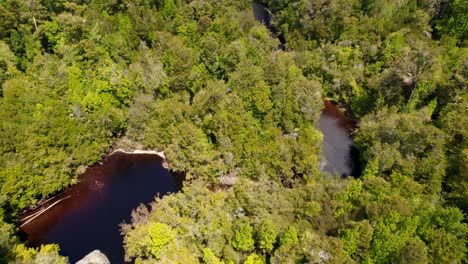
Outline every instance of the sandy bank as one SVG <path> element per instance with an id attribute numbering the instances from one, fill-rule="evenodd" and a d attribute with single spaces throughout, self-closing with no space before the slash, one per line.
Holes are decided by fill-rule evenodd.
<path id="1" fill-rule="evenodd" d="M 169 164 L 163 151 L 146 150 L 139 150 L 127 151 L 123 149 L 119 148 L 110 153 L 109 156 L 110 156 L 116 153 L 135 154 L 157 155 L 163 159 L 162 165 L 165 169 L 169 169 Z"/>
<path id="2" fill-rule="evenodd" d="M 165 160 L 166 158 L 164 152 L 162 151 L 159 152 L 151 150 L 138 150 L 128 151 L 119 148 L 115 150 L 111 153 L 108 155 L 112 155 L 119 152 L 121 153 L 130 154 L 144 154 L 157 155 Z"/>

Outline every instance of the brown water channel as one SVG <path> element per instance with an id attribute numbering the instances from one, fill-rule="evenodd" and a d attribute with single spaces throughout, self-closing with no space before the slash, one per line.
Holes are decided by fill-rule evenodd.
<path id="1" fill-rule="evenodd" d="M 281 44 L 277 47 L 280 49 L 284 50 L 285 48 L 284 44 L 286 43 L 286 40 L 282 34 L 272 25 L 272 21 L 274 18 L 270 11 L 261 3 L 258 1 L 253 1 L 252 3 L 252 7 L 254 18 L 266 27 L 271 33 L 273 38 L 278 38 Z"/>
<path id="2" fill-rule="evenodd" d="M 162 160 L 158 155 L 117 153 L 108 157 L 99 164 L 87 169 L 86 173 L 79 177 L 79 183 L 33 210 L 21 216 L 21 231 L 29 245 L 36 246 L 46 243 L 55 243 L 60 245 L 62 255 L 68 256 L 71 263 L 76 262 L 94 249 L 98 249 L 105 253 L 113 264 L 118 263 L 124 263 L 123 239 L 120 233 L 119 224 L 130 221 L 132 210 L 142 203 L 150 203 L 156 195 L 163 195 L 180 190 L 182 185 L 182 176 L 175 176 L 162 167 Z M 317 126 L 324 135 L 322 154 L 326 160 L 321 167 L 322 171 L 343 176 L 359 176 L 360 170 L 357 150 L 353 148 L 350 134 L 356 126 L 356 122 L 340 110 L 335 103 L 325 100 L 325 106 Z M 261 5 L 254 1 L 253 8 L 255 17 L 267 25 L 271 30 L 269 22 L 272 16 Z"/>
<path id="3" fill-rule="evenodd" d="M 113 263 L 124 263 L 123 239 L 120 233 L 119 223 L 130 221 L 132 210 L 142 203 L 150 203 L 156 195 L 163 195 L 180 190 L 182 183 L 182 176 L 175 176 L 162 167 L 162 160 L 158 155 L 138 154 L 127 154 L 118 152 L 103 160 L 100 164 L 88 168 L 86 172 L 78 178 L 80 182 L 59 195 L 22 215 L 21 231 L 30 246 L 38 246 L 45 243 L 58 243 L 61 249 L 61 254 L 69 257 L 71 263 L 76 262 L 94 249 L 98 249 L 105 253 Z M 355 126 L 355 122 L 338 109 L 334 103 L 325 101 L 325 107 L 318 123 L 319 128 L 324 135 L 323 149 L 322 153 L 326 161 L 321 169 L 332 174 L 337 173 L 342 176 L 354 175 L 355 168 L 352 161 L 352 141 L 349 134 Z"/>
<path id="4" fill-rule="evenodd" d="M 318 127 L 323 135 L 322 155 L 324 156 L 325 160 L 320 169 L 333 175 L 337 174 L 342 177 L 353 176 L 359 176 L 361 168 L 360 169 L 359 154 L 354 146 L 351 135 L 358 123 L 339 109 L 336 103 L 329 101 L 324 101 L 325 106 L 321 116 L 318 122 Z"/>
<path id="5" fill-rule="evenodd" d="M 350 117 L 338 108 L 336 104 L 330 101 L 325 101 L 325 106 L 317 126 L 324 136 L 322 151 L 322 155 L 325 159 L 320 168 L 320 170 L 333 175 L 337 174 L 342 177 L 346 177 L 351 175 L 355 176 L 359 176 L 361 171 L 359 159 L 359 154 L 357 150 L 353 145 L 352 139 L 350 135 L 357 124 L 355 120 Z M 252 3 L 253 14 L 255 19 L 267 27 L 274 37 L 278 37 L 281 43 L 279 49 L 284 49 L 284 45 L 286 41 L 283 35 L 272 26 L 272 21 L 274 18 L 270 11 L 258 0 L 254 0 Z"/>
<path id="6" fill-rule="evenodd" d="M 156 195 L 162 195 L 180 190 L 182 183 L 181 176 L 175 176 L 162 167 L 162 159 L 156 155 L 115 153 L 98 164 L 87 169 L 86 173 L 79 177 L 79 183 L 73 186 L 61 194 L 32 211 L 22 216 L 22 225 L 21 230 L 30 245 L 35 246 L 45 243 L 54 243 L 59 244 L 62 254 L 69 257 L 70 262 L 74 263 L 93 250 L 98 249 L 107 255 L 112 263 L 124 263 L 123 239 L 120 233 L 119 223 L 130 222 L 132 210 L 142 203 L 150 203 Z M 39 215 L 37 214 L 48 207 L 51 208 Z"/>

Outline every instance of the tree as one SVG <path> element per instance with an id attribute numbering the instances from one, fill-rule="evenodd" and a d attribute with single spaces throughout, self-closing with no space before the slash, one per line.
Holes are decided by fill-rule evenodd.
<path id="1" fill-rule="evenodd" d="M 374 230 L 372 242 L 371 257 L 375 263 L 387 263 L 389 257 L 402 249 L 414 235 L 419 222 L 417 217 L 412 218 L 410 217 L 402 219 L 398 212 L 393 212 L 386 217 L 382 217 L 378 222 Z"/>
<path id="2" fill-rule="evenodd" d="M 447 9 L 443 14 L 442 18 L 438 21 L 436 28 L 444 35 L 453 36 L 459 41 L 461 45 L 465 46 L 467 37 L 468 25 L 468 6 L 468 1 L 464 0 L 454 0 L 447 3 Z"/>
<path id="3" fill-rule="evenodd" d="M 256 241 L 258 245 L 258 248 L 262 250 L 264 253 L 272 251 L 276 242 L 277 233 L 276 228 L 274 224 L 271 220 L 267 219 L 262 222 L 259 227 L 256 233 Z"/>
<path id="4" fill-rule="evenodd" d="M 279 241 L 279 245 L 281 246 L 283 245 L 294 244 L 298 243 L 298 237 L 296 228 L 293 226 L 289 226 L 285 233 L 280 237 Z"/>
<path id="5" fill-rule="evenodd" d="M 253 229 L 251 225 L 249 224 L 241 224 L 238 230 L 236 230 L 231 242 L 232 245 L 236 250 L 241 251 L 250 251 L 254 249 L 254 245 L 255 241 L 253 238 Z"/>
<path id="6" fill-rule="evenodd" d="M 371 242 L 373 234 L 373 229 L 368 220 L 365 220 L 361 222 L 351 222 L 349 228 L 343 229 L 339 231 L 342 240 L 344 244 L 344 248 L 347 254 L 351 256 L 356 260 L 361 261 L 367 259 L 368 255 L 367 253 L 371 246 Z"/>
<path id="7" fill-rule="evenodd" d="M 15 263 L 28 264 L 26 263 L 43 264 L 49 263 L 52 264 L 64 264 L 68 263 L 68 258 L 60 256 L 58 252 L 59 252 L 59 246 L 52 244 L 50 245 L 43 245 L 38 249 L 36 250 L 32 248 L 27 248 L 23 245 L 17 245 L 13 250 L 16 259 Z"/>
<path id="8" fill-rule="evenodd" d="M 467 188 L 467 103 L 466 0 L 262 0 L 271 18 L 268 28 L 255 21 L 250 0 L 214 0 L 192 1 L 169 0 L 103 1 L 0 0 L 0 209 L 0 261 L 24 263 L 63 262 L 55 245 L 38 250 L 25 247 L 15 235 L 14 222 L 18 212 L 76 182 L 76 170 L 100 161 L 118 141 L 130 149 L 141 148 L 164 151 L 173 171 L 186 172 L 183 191 L 156 199 L 150 210 L 142 207 L 132 213 L 132 224 L 123 225 L 126 259 L 137 263 L 174 262 L 291 263 L 455 263 L 465 261 Z M 353 136 L 365 169 L 360 179 L 327 178 L 318 168 L 323 137 L 315 126 L 323 108 L 323 100 L 330 99 L 344 105 L 350 115 L 360 118 Z"/>
<path id="9" fill-rule="evenodd" d="M 7 263 L 9 259 L 12 259 L 13 257 L 11 253 L 12 249 L 14 246 L 16 242 L 13 235 L 14 235 L 13 225 L 6 223 L 3 218 L 4 212 L 5 211 L 0 209 L 0 257 L 0 262 L 2 262 Z M 4 197 L 0 197 L 0 205 L 4 205 L 6 199 L 4 198 L 5 196 Z"/>
<path id="10" fill-rule="evenodd" d="M 15 62 L 16 59 L 14 54 L 11 51 L 8 45 L 2 41 L 0 41 L 0 93 L 0 97 L 4 96 L 2 90 L 3 82 L 6 80 L 10 78 L 14 75 L 16 71 Z"/>
<path id="11" fill-rule="evenodd" d="M 151 258 L 160 259 L 162 256 L 162 251 L 171 243 L 175 241 L 175 232 L 171 228 L 171 227 L 165 224 L 157 222 L 151 222 L 146 225 L 137 225 L 134 229 L 129 232 L 124 241 L 126 249 L 125 259 L 129 261 L 133 258 Z"/>
<path id="12" fill-rule="evenodd" d="M 408 264 L 415 264 L 419 263 L 423 264 L 428 263 L 427 248 L 424 242 L 422 241 L 417 237 L 411 239 L 407 244 L 400 252 L 396 260 L 395 259 L 395 263 Z"/>
<path id="13" fill-rule="evenodd" d="M 150 223 L 149 227 L 148 228 L 148 234 L 151 240 L 151 244 L 149 249 L 150 253 L 158 259 L 161 257 L 161 253 L 160 253 L 163 248 L 163 247 L 172 242 L 175 240 L 175 234 L 170 227 L 165 224 L 159 223 Z"/>
<path id="14" fill-rule="evenodd" d="M 175 4 L 174 0 L 164 0 L 163 8 L 162 13 L 164 18 L 169 19 L 173 18 L 175 15 L 177 8 L 176 4 Z"/>
<path id="15" fill-rule="evenodd" d="M 262 80 L 263 76 L 263 72 L 261 68 L 255 65 L 249 60 L 244 60 L 239 63 L 235 72 L 230 77 L 230 83 L 227 83 L 230 87 L 244 102 L 248 111 L 252 111 L 255 117 L 263 117 L 272 109 L 271 94 L 271 90 L 267 83 Z"/>
<path id="16" fill-rule="evenodd" d="M 466 258 L 466 246 L 463 241 L 458 239 L 452 234 L 448 233 L 441 229 L 437 229 L 439 230 L 435 230 L 429 234 L 429 243 L 425 243 L 428 245 L 429 260 L 430 259 L 432 263 L 461 263 L 462 259 Z"/>
<path id="17" fill-rule="evenodd" d="M 225 262 L 220 261 L 219 258 L 217 258 L 211 250 L 210 248 L 206 248 L 204 249 L 203 250 L 203 262 L 207 264 L 222 264 Z"/>
<path id="18" fill-rule="evenodd" d="M 468 184 L 466 180 L 468 176 L 467 164 L 468 158 L 468 102 L 466 96 L 462 97 L 457 96 L 454 103 L 448 104 L 442 111 L 438 121 L 439 125 L 449 136 L 449 140 L 447 149 L 448 163 L 446 184 L 448 192 L 447 196 L 450 201 L 466 212 L 468 209 Z"/>
<path id="19" fill-rule="evenodd" d="M 425 117 L 423 112 L 415 113 L 406 113 L 398 114 L 394 109 L 389 110 L 384 110 L 368 116 L 362 120 L 360 132 L 355 139 L 356 145 L 362 150 L 361 154 L 364 161 L 378 161 L 379 165 L 378 173 L 381 175 L 389 175 L 390 172 L 399 172 L 407 176 L 411 176 L 417 181 L 425 185 L 427 192 L 436 193 L 440 192 L 441 188 L 442 179 L 445 174 L 445 156 L 443 152 L 444 137 L 444 133 L 432 125 L 425 123 Z"/>
<path id="20" fill-rule="evenodd" d="M 244 264 L 264 264 L 266 263 L 265 258 L 264 256 L 259 255 L 255 253 L 251 253 L 244 262 Z"/>
<path id="21" fill-rule="evenodd" d="M 171 164 L 171 169 L 178 171 L 187 171 L 187 179 L 201 177 L 205 179 L 215 179 L 223 169 L 223 165 L 217 160 L 218 153 L 212 149 L 212 145 L 211 145 L 203 131 L 195 126 L 190 121 L 185 121 L 174 127 L 173 138 L 171 143 L 165 150 L 166 157 Z"/>

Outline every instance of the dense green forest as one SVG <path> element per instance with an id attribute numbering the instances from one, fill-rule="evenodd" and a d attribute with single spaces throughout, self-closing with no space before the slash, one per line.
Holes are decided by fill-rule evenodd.
<path id="1" fill-rule="evenodd" d="M 25 247 L 17 236 L 17 214 L 22 210 L 75 183 L 77 174 L 106 155 L 117 141 L 133 146 L 164 151 L 172 170 L 187 173 L 183 190 L 137 208 L 132 214 L 132 222 L 122 226 L 127 261 L 144 263 L 466 263 L 468 192 L 468 37 L 468 0 L 260 0 L 272 14 L 273 33 L 254 18 L 250 0 L 57 0 L 0 0 L 0 263 L 67 263 L 67 258 L 59 256 L 57 245 L 45 245 L 37 249 Z M 316 127 L 325 98 L 340 102 L 359 122 L 354 138 L 364 168 L 362 175 L 343 179 L 320 172 L 322 135 Z M 285 40 L 282 46 L 276 35 Z"/>

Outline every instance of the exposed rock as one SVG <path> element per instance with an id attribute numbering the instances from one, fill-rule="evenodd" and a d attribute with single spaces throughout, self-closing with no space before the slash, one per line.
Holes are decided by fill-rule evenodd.
<path id="1" fill-rule="evenodd" d="M 425 31 L 423 32 L 427 38 L 432 38 L 432 33 L 428 31 Z"/>
<path id="2" fill-rule="evenodd" d="M 340 41 L 338 44 L 338 45 L 346 47 L 351 46 L 355 45 L 354 44 L 351 40 L 343 40 L 345 41 Z"/>
<path id="3" fill-rule="evenodd" d="M 411 73 L 407 73 L 402 79 L 402 81 L 405 86 L 409 86 L 413 85 L 414 79 Z"/>
<path id="4" fill-rule="evenodd" d="M 411 86 L 413 83 L 413 78 L 411 77 L 405 77 L 404 79 L 403 77 L 403 81 L 402 79 L 404 85 L 409 86 Z"/>
<path id="5" fill-rule="evenodd" d="M 237 218 L 241 218 L 245 216 L 245 212 L 243 208 L 241 207 L 240 207 L 236 209 L 234 213 L 235 217 Z"/>
<path id="6" fill-rule="evenodd" d="M 238 180 L 238 176 L 237 178 L 238 172 L 236 171 L 234 172 L 232 172 L 220 178 L 220 181 L 219 181 L 221 185 L 229 186 L 233 186 L 233 185 L 237 184 Z"/>
<path id="7" fill-rule="evenodd" d="M 87 168 L 87 166 L 83 165 L 82 165 L 77 168 L 76 173 L 78 175 L 84 174 L 86 172 Z"/>
<path id="8" fill-rule="evenodd" d="M 103 253 L 98 250 L 94 250 L 79 261 L 75 264 L 110 264 L 110 262 L 107 257 Z"/>
<path id="9" fill-rule="evenodd" d="M 167 159 L 163 159 L 162 166 L 163 168 L 168 169 L 170 168 L 170 165 Z"/>
<path id="10" fill-rule="evenodd" d="M 313 263 L 328 263 L 330 259 L 330 257 L 329 253 L 324 251 L 320 249 L 317 251 L 316 249 L 312 249 L 311 251 L 311 255 L 320 257 L 318 258 L 320 259 L 316 262 Z"/>
<path id="11" fill-rule="evenodd" d="M 298 133 L 296 132 L 294 132 L 292 133 L 283 135 L 288 138 L 297 139 L 298 135 Z"/>

